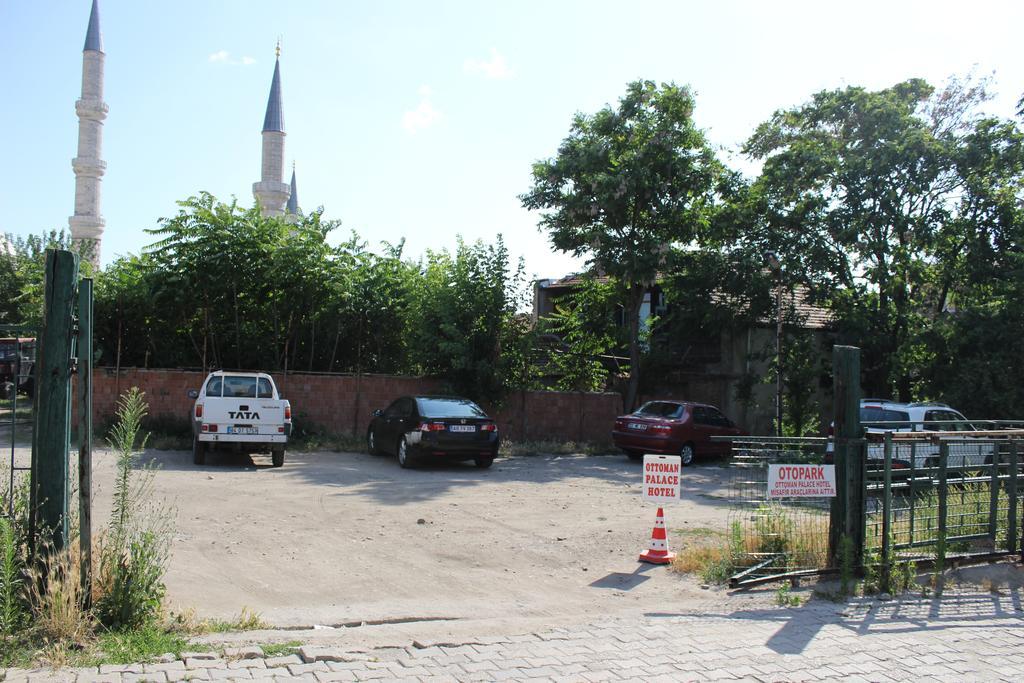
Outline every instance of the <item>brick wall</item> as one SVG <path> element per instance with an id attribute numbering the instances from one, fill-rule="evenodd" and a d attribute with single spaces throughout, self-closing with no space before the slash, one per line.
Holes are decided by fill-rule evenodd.
<path id="1" fill-rule="evenodd" d="M 433 379 L 395 376 L 367 375 L 359 377 L 348 375 L 290 374 L 286 376 L 272 374 L 280 391 L 292 404 L 294 416 L 336 434 L 363 434 L 375 409 L 384 408 L 397 397 L 404 395 L 438 393 L 441 384 Z M 528 391 L 512 393 L 496 416 L 503 438 L 518 440 L 551 440 L 608 442 L 614 416 L 621 413 L 621 396 L 615 393 L 589 393 Z M 95 425 L 107 424 L 115 414 L 117 397 L 133 385 L 145 392 L 150 416 L 187 419 L 193 403 L 186 393 L 191 389 L 199 389 L 206 375 L 202 372 L 155 369 L 122 368 L 119 377 L 113 368 L 94 369 L 93 409 Z"/>

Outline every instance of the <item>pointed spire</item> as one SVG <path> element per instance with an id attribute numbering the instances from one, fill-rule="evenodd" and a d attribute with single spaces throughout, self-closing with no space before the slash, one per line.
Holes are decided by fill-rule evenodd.
<path id="1" fill-rule="evenodd" d="M 291 188 L 290 196 L 287 205 L 287 213 L 295 215 L 298 215 L 299 211 L 299 207 L 297 197 L 297 188 L 295 166 L 295 164 L 293 160 L 293 171 L 290 184 Z"/>
<path id="2" fill-rule="evenodd" d="M 277 56 L 265 117 L 263 128 L 263 132 L 271 131 L 284 132 L 283 112 L 281 98 L 280 71 L 279 57 L 280 55 L 280 42 L 276 48 Z"/>
<path id="3" fill-rule="evenodd" d="M 102 37 L 100 29 L 100 20 L 98 4 L 98 0 L 93 0 L 84 47 L 82 51 L 90 51 L 103 52 Z"/>

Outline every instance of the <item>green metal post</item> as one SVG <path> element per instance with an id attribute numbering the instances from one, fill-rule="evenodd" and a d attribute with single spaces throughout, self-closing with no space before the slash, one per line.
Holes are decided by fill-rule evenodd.
<path id="1" fill-rule="evenodd" d="M 1009 502 L 1007 536 L 1008 551 L 1012 553 L 1016 552 L 1018 543 L 1017 532 L 1018 496 L 1019 463 L 1017 441 L 1010 441 L 1010 475 L 1007 482 L 1007 486 Z"/>
<path id="2" fill-rule="evenodd" d="M 1000 486 L 1000 463 L 1001 457 L 999 445 L 997 443 L 994 448 L 990 477 L 989 526 L 988 532 L 992 542 L 992 551 L 998 551 L 998 505 Z"/>
<path id="3" fill-rule="evenodd" d="M 833 566 L 840 566 L 840 542 L 844 535 L 852 541 L 854 552 L 854 563 L 859 567 L 862 563 L 865 534 L 865 522 L 863 465 L 864 459 L 859 413 L 860 393 L 860 350 L 854 347 L 836 345 L 833 351 L 835 463 L 837 495 L 832 504 L 830 520 L 829 543 L 829 556 Z"/>
<path id="4" fill-rule="evenodd" d="M 69 533 L 69 472 L 72 322 L 79 262 L 78 255 L 70 251 L 49 249 L 46 255 L 44 310 L 36 376 L 36 405 L 31 474 L 30 502 L 33 521 L 30 530 L 34 550 L 61 551 L 67 546 Z"/>
<path id="5" fill-rule="evenodd" d="M 948 464 L 949 444 L 944 442 L 940 444 L 939 467 L 938 499 L 939 504 L 938 511 L 938 531 L 941 538 L 945 539 L 949 536 L 947 528 L 948 494 Z"/>
<path id="6" fill-rule="evenodd" d="M 893 435 L 891 431 L 885 432 L 884 453 L 883 507 L 882 532 L 882 553 L 883 575 L 883 585 L 888 593 L 890 583 L 891 569 L 891 548 L 892 482 Z"/>
<path id="7" fill-rule="evenodd" d="M 93 336 L 93 279 L 87 278 L 80 282 L 78 300 L 79 327 L 78 338 L 78 403 L 79 469 L 79 514 L 81 563 L 80 570 L 81 593 L 85 609 L 91 604 L 92 555 L 91 518 L 91 475 L 92 465 L 91 450 L 93 437 L 92 392 Z"/>
<path id="8" fill-rule="evenodd" d="M 908 543 L 912 545 L 914 543 L 915 521 L 915 504 L 916 498 L 915 494 L 916 468 L 916 450 L 917 446 L 916 442 L 911 442 L 910 447 L 910 472 L 908 482 L 909 487 L 908 492 L 909 507 L 908 514 L 909 522 Z"/>

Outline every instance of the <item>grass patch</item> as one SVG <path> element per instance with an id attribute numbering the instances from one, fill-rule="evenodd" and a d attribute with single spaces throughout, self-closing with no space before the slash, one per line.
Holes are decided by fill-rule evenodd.
<path id="1" fill-rule="evenodd" d="M 263 630 L 271 627 L 262 618 L 261 614 L 244 606 L 238 616 L 232 619 L 225 620 L 219 619 L 200 619 L 193 608 L 172 616 L 175 630 L 192 635 L 199 635 L 211 633 L 220 633 L 236 631 Z"/>
<path id="2" fill-rule="evenodd" d="M 188 635 L 166 625 L 148 624 L 133 630 L 100 630 L 76 640 L 49 640 L 36 635 L 18 639 L 7 639 L 0 646 L 0 666 L 9 667 L 14 666 L 26 668 L 41 664 L 55 668 L 62 667 L 94 667 L 106 664 L 150 663 L 166 653 L 172 653 L 176 656 L 188 649 Z"/>
<path id="3" fill-rule="evenodd" d="M 293 654 L 303 643 L 294 640 L 283 643 L 276 643 L 261 645 L 262 649 L 266 657 L 275 657 Z"/>
<path id="4" fill-rule="evenodd" d="M 231 620 L 211 620 L 204 622 L 205 628 L 203 632 L 214 633 L 219 633 L 237 631 L 263 630 L 271 627 L 267 622 L 263 621 L 261 615 L 247 607 L 243 607 L 238 617 Z"/>
<path id="5" fill-rule="evenodd" d="M 293 451 L 306 452 L 327 451 L 357 453 L 367 453 L 366 440 L 362 437 L 324 433 L 299 433 L 293 429 L 293 434 L 288 443 L 288 448 Z"/>
<path id="6" fill-rule="evenodd" d="M 188 649 L 188 639 L 184 634 L 155 625 L 147 625 L 137 629 L 121 631 L 109 631 L 99 635 L 92 657 L 83 666 L 98 666 L 102 664 L 126 664 L 151 661 L 166 653 L 172 653 L 177 656 Z"/>

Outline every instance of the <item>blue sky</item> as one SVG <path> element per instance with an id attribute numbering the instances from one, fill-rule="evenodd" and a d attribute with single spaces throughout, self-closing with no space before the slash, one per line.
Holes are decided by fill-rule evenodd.
<path id="1" fill-rule="evenodd" d="M 177 210 L 174 202 L 202 190 L 249 205 L 259 172 L 260 134 L 278 35 L 284 39 L 281 61 L 288 165 L 297 163 L 300 203 L 306 211 L 323 204 L 327 217 L 343 221 L 337 240 L 355 230 L 372 245 L 407 238 L 407 255 L 454 246 L 457 236 L 489 241 L 502 232 L 514 255 L 525 255 L 529 275 L 559 276 L 579 265 L 551 248 L 516 197 L 529 187 L 531 162 L 554 154 L 576 111 L 592 112 L 618 99 L 629 81 L 639 78 L 690 84 L 697 91 L 697 121 L 738 167 L 737 146 L 774 110 L 799 104 L 821 89 L 855 85 L 880 88 L 913 76 L 939 84 L 952 74 L 995 72 L 998 97 L 989 108 L 1009 116 L 1024 87 L 1019 31 L 1024 22 L 1024 2 L 656 2 L 652 1 L 376 2 L 233 0 L 100 0 L 109 110 L 102 153 L 109 166 L 103 182 L 104 264 L 153 241 L 143 231 Z M 66 226 L 73 209 L 74 180 L 69 160 L 75 155 L 82 48 L 91 0 L 0 0 L 4 103 L 0 110 L 4 158 L 0 168 L 0 231 L 23 235 Z"/>

